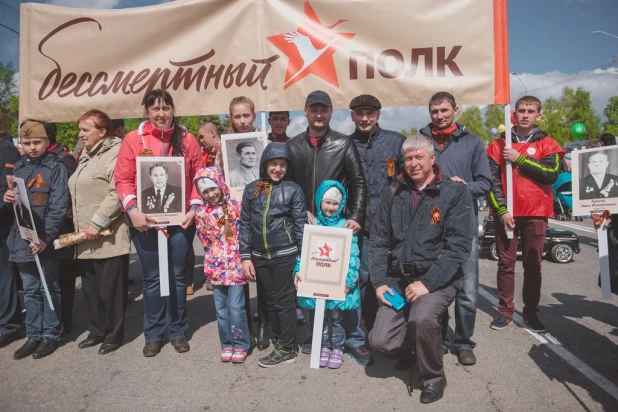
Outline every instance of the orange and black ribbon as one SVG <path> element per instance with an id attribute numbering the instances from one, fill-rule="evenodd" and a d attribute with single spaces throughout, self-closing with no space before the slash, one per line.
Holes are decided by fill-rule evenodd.
<path id="1" fill-rule="evenodd" d="M 31 188 L 34 186 L 38 189 L 39 188 L 45 183 L 43 179 L 41 174 L 40 173 L 36 175 L 36 177 L 30 180 L 27 185 L 30 189 Z"/>
<path id="2" fill-rule="evenodd" d="M 166 227 L 156 227 L 155 225 L 154 229 L 162 232 L 166 238 L 170 239 L 170 236 L 168 232 Z"/>
<path id="3" fill-rule="evenodd" d="M 603 213 L 599 214 L 591 214 L 591 217 L 595 226 L 595 227 L 599 227 L 603 224 L 605 220 L 610 218 L 611 214 L 609 210 L 605 210 Z"/>
<path id="4" fill-rule="evenodd" d="M 387 158 L 386 160 L 387 168 L 387 174 L 388 178 L 393 178 L 395 175 L 395 159 L 391 158 Z"/>
<path id="5" fill-rule="evenodd" d="M 256 197 L 260 195 L 263 190 L 265 194 L 269 195 L 270 193 L 270 182 L 265 180 L 261 180 L 256 183 L 256 188 L 253 192 L 254 196 L 256 196 Z"/>
<path id="6" fill-rule="evenodd" d="M 431 223 L 433 226 L 437 226 L 439 224 L 441 216 L 441 211 L 438 207 L 434 207 L 431 211 L 430 216 L 431 214 Z"/>

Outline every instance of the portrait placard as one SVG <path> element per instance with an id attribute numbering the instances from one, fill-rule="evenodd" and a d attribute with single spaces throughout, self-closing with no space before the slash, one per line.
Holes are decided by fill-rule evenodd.
<path id="1" fill-rule="evenodd" d="M 260 178 L 260 160 L 265 147 L 268 143 L 267 134 L 264 132 L 253 132 L 251 133 L 227 134 L 221 135 L 221 145 L 225 174 L 225 180 L 230 190 L 230 195 L 238 200 L 242 199 L 243 192 L 246 185 Z"/>
<path id="2" fill-rule="evenodd" d="M 326 227 L 306 224 L 304 228 L 300 270 L 299 274 L 302 279 L 298 287 L 297 295 L 302 297 L 327 299 L 341 301 L 345 300 L 345 291 L 346 279 L 349 267 L 353 231 L 349 229 Z"/>
<path id="3" fill-rule="evenodd" d="M 573 194 L 573 215 L 578 216 L 588 216 L 592 213 L 600 213 L 608 209 L 612 214 L 618 213 L 618 146 L 612 146 L 572 151 L 571 163 L 573 180 L 572 184 Z"/>
<path id="4" fill-rule="evenodd" d="M 38 236 L 35 228 L 33 216 L 31 210 L 25 183 L 25 181 L 21 178 L 10 176 L 12 177 L 13 183 L 12 188 L 15 195 L 15 201 L 13 204 L 16 222 L 19 228 L 20 235 L 22 239 L 38 244 L 39 242 Z"/>
<path id="5" fill-rule="evenodd" d="M 181 225 L 186 212 L 185 161 L 184 157 L 136 157 L 137 181 L 137 199 L 139 211 L 157 220 L 156 226 Z"/>

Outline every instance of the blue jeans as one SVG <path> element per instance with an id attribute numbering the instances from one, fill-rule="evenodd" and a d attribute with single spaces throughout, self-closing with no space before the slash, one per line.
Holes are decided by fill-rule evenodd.
<path id="1" fill-rule="evenodd" d="M 227 286 L 213 285 L 213 291 L 221 348 L 243 349 L 247 353 L 250 348 L 250 336 L 245 307 L 245 299 L 244 286 Z"/>
<path id="2" fill-rule="evenodd" d="M 359 275 L 358 279 L 361 304 L 358 309 L 351 310 L 347 310 L 343 312 L 346 335 L 345 346 L 352 348 L 356 348 L 365 344 L 366 335 L 361 326 L 362 316 L 362 309 L 368 287 L 369 279 L 369 264 L 368 260 L 369 252 L 369 238 L 359 236 L 360 250 L 360 260 Z"/>
<path id="3" fill-rule="evenodd" d="M 51 309 L 48 302 L 37 266 L 35 262 L 22 263 L 18 264 L 18 267 L 23 284 L 23 293 L 26 312 L 26 319 L 25 324 L 27 337 L 34 340 L 48 339 L 57 340 L 60 338 L 61 315 L 61 304 L 59 282 L 59 261 L 51 260 L 40 258 L 50 296 L 55 310 Z"/>
<path id="4" fill-rule="evenodd" d="M 325 310 L 324 323 L 322 342 L 322 348 L 326 348 L 343 351 L 345 339 L 344 314 L 351 311 L 331 310 Z M 331 333 L 329 333 L 329 318 L 331 322 Z"/>
<path id="5" fill-rule="evenodd" d="M 455 300 L 455 319 L 456 323 L 454 335 L 452 331 L 448 327 L 448 310 L 443 317 L 443 325 L 444 347 L 457 351 L 464 349 L 475 349 L 476 343 L 470 339 L 474 332 L 478 297 L 479 281 L 479 266 L 478 259 L 479 253 L 478 236 L 475 235 L 472 242 L 471 253 L 469 259 L 463 262 L 461 266 L 461 270 L 463 274 L 462 287 L 458 293 Z"/>
<path id="6" fill-rule="evenodd" d="M 153 230 L 143 233 L 131 228 L 130 233 L 138 255 L 142 269 L 143 294 L 144 310 L 143 327 L 146 343 L 163 340 L 166 326 L 170 340 L 185 338 L 188 327 L 186 304 L 186 263 L 189 250 L 192 246 L 192 240 L 195 233 L 195 227 L 191 226 L 186 231 L 179 226 L 171 226 L 167 228 L 169 236 L 168 243 L 168 255 L 170 282 L 170 296 L 160 297 L 158 246 L 157 231 Z"/>

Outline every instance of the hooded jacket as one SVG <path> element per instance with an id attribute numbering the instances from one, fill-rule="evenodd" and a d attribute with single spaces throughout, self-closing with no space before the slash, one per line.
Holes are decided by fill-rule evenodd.
<path id="1" fill-rule="evenodd" d="M 516 132 L 516 127 L 512 127 L 512 148 L 518 151 L 520 155 L 513 167 L 513 217 L 533 216 L 554 218 L 552 184 L 558 179 L 560 161 L 564 156 L 564 151 L 553 138 L 549 136 L 539 127 L 535 127 L 528 136 L 519 136 Z M 490 144 L 487 151 L 493 182 L 493 187 L 489 194 L 488 199 L 492 209 L 490 214 L 494 216 L 501 216 L 508 212 L 506 196 L 506 162 L 502 154 L 507 142 L 504 138 L 499 138 Z"/>
<path id="2" fill-rule="evenodd" d="M 461 277 L 460 264 L 469 258 L 475 229 L 471 201 L 471 193 L 466 185 L 446 179 L 443 181 L 439 165 L 434 165 L 435 181 L 420 191 L 420 198 L 415 208 L 411 202 L 412 190 L 409 182 L 404 172 L 398 177 L 390 214 L 388 208 L 390 190 L 385 191 L 380 208 L 376 214 L 371 231 L 369 255 L 371 281 L 375 288 L 386 285 L 403 292 L 409 283 L 418 279 L 431 292 L 456 283 Z M 414 271 L 411 278 L 406 277 L 400 268 L 403 263 L 412 264 Z M 389 226 L 390 226 L 392 256 L 389 265 L 388 248 Z"/>
<path id="3" fill-rule="evenodd" d="M 364 175 L 367 186 L 367 192 L 368 202 L 365 221 L 362 225 L 365 232 L 369 233 L 373 216 L 376 212 L 379 206 L 382 193 L 396 178 L 400 171 L 401 159 L 402 159 L 401 148 L 406 137 L 400 133 L 380 128 L 379 124 L 374 131 L 370 133 L 362 133 L 357 130 L 349 136 L 355 144 L 358 152 Z"/>
<path id="4" fill-rule="evenodd" d="M 172 152 L 170 142 L 174 127 L 166 130 L 159 130 L 149 121 L 143 121 L 138 129 L 128 133 L 122 141 L 114 173 L 116 188 L 118 195 L 124 210 L 137 203 L 137 181 L 136 158 L 140 156 L 171 156 Z M 186 211 L 188 212 L 192 205 L 200 205 L 204 203 L 196 190 L 191 190 L 193 177 L 203 165 L 203 160 L 200 148 L 194 136 L 181 126 L 183 130 L 182 145 L 184 152 L 185 163 Z"/>
<path id="5" fill-rule="evenodd" d="M 216 167 L 207 167 L 199 170 L 192 181 L 197 190 L 197 181 L 202 178 L 207 178 L 215 182 L 222 192 L 222 199 L 217 205 L 212 205 L 204 200 L 204 205 L 199 206 L 196 211 L 196 219 L 197 235 L 204 246 L 204 273 L 213 285 L 232 286 L 241 286 L 247 283 L 241 264 L 239 241 L 239 225 L 241 209 L 240 202 L 230 197 L 229 189 L 224 180 L 220 169 Z M 233 232 L 233 239 L 225 237 L 225 221 L 227 217 Z"/>
<path id="6" fill-rule="evenodd" d="M 69 205 L 69 201 L 66 169 L 54 153 L 46 152 L 43 156 L 33 159 L 25 155 L 15 163 L 14 176 L 24 179 L 38 237 L 46 242 L 47 246 L 41 255 L 45 258 L 56 259 L 63 257 L 63 250 L 55 251 L 52 243 L 59 235 L 67 232 L 65 215 Z M 14 223 L 7 241 L 7 245 L 10 252 L 9 260 L 16 263 L 35 262 L 29 246 L 30 242 L 21 238 L 18 226 Z"/>
<path id="7" fill-rule="evenodd" d="M 347 193 L 342 184 L 336 181 L 326 180 L 318 188 L 315 199 L 315 204 L 317 212 L 316 219 L 317 225 L 338 228 L 344 228 L 346 220 L 343 215 L 347 198 Z M 327 300 L 326 304 L 326 308 L 332 310 L 349 310 L 358 308 L 360 304 L 360 296 L 358 280 L 358 272 L 360 265 L 360 252 L 358 246 L 358 239 L 356 234 L 354 234 L 352 240 L 351 252 L 348 271 L 346 278 L 346 286 L 350 289 L 344 301 Z M 332 187 L 336 187 L 344 195 L 337 213 L 330 217 L 325 217 L 321 209 L 321 203 L 325 193 Z M 311 309 L 315 309 L 315 299 L 310 298 L 298 297 L 298 303 L 302 308 Z M 300 270 L 300 259 L 297 263 L 293 272 L 294 274 Z"/>
<path id="8" fill-rule="evenodd" d="M 266 174 L 265 164 L 269 159 L 282 158 L 287 160 L 289 172 L 291 159 L 285 144 L 275 142 L 267 145 L 260 160 L 260 179 L 247 185 L 243 193 L 240 228 L 240 252 L 242 261 L 254 258 L 270 259 L 282 256 L 297 255 L 301 249 L 304 226 L 307 222 L 306 203 L 302 188 L 294 182 L 284 179 L 278 182 L 271 181 Z"/>
<path id="9" fill-rule="evenodd" d="M 367 204 L 367 188 L 358 152 L 354 143 L 349 137 L 341 133 L 334 131 L 329 128 L 325 136 L 319 139 L 317 148 L 311 144 L 308 130 L 289 140 L 286 144 L 290 153 L 291 164 L 288 169 L 289 179 L 299 184 L 302 188 L 306 201 L 306 208 L 315 216 L 317 212 L 314 205 L 314 199 L 317 188 L 325 180 L 335 180 L 341 182 L 348 191 L 349 197 L 348 208 L 349 212 L 348 219 L 352 219 L 362 226 L 365 222 L 365 215 Z"/>

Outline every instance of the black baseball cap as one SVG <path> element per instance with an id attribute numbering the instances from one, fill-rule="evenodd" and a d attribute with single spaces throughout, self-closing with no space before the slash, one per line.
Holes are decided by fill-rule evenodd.
<path id="1" fill-rule="evenodd" d="M 332 102 L 330 97 L 325 91 L 317 90 L 310 93 L 307 98 L 305 103 L 305 107 L 310 106 L 315 104 L 319 104 L 323 105 L 327 107 L 332 107 Z"/>
<path id="2" fill-rule="evenodd" d="M 375 97 L 367 94 L 363 94 L 358 96 L 351 100 L 349 107 L 352 110 L 363 108 L 368 108 L 376 110 L 381 110 L 381 104 L 379 100 Z"/>

